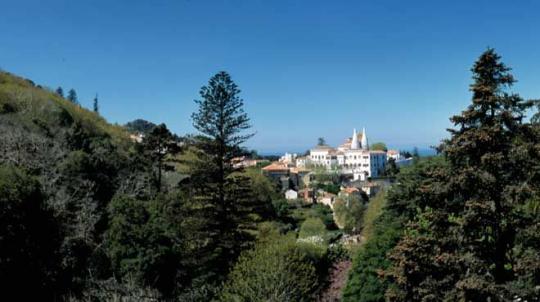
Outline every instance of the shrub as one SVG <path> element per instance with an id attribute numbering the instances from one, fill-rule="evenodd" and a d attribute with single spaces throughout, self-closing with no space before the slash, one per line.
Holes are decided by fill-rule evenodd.
<path id="1" fill-rule="evenodd" d="M 332 209 L 328 206 L 323 204 L 314 204 L 311 209 L 311 215 L 314 217 L 320 218 L 322 222 L 323 222 L 327 229 L 332 230 L 337 228 L 334 221 Z"/>
<path id="2" fill-rule="evenodd" d="M 240 257 L 229 276 L 221 295 L 221 301 L 249 302 L 268 301 L 272 302 L 303 301 L 310 301 L 317 284 L 317 277 L 315 268 L 298 247 L 293 236 L 280 235 L 270 242 L 258 242 L 254 249 L 244 252 Z"/>
<path id="3" fill-rule="evenodd" d="M 302 224 L 300 229 L 299 236 L 300 238 L 319 237 L 324 240 L 325 242 L 327 238 L 327 231 L 325 226 L 322 221 L 318 218 L 307 218 Z"/>
<path id="4" fill-rule="evenodd" d="M 38 295 L 44 300 L 52 299 L 61 285 L 55 283 L 59 279 L 60 267 L 60 261 L 58 255 L 61 240 L 60 233 L 51 213 L 44 207 L 44 198 L 37 180 L 20 170 L 10 166 L 0 165 L 0 283 L 2 287 L 2 294 L 8 299 L 14 295 L 21 300 L 25 300 L 34 295 Z"/>
<path id="5" fill-rule="evenodd" d="M 106 233 L 106 250 L 111 260 L 114 272 L 123 281 L 130 280 L 136 282 L 141 286 L 150 286 L 159 290 L 166 295 L 172 294 L 180 277 L 186 272 L 181 262 L 184 255 L 181 244 L 183 237 L 179 227 L 174 220 L 175 216 L 180 216 L 176 199 L 163 196 L 158 196 L 155 200 L 145 201 L 123 196 L 119 196 L 112 200 L 109 206 L 109 228 Z"/>
<path id="6" fill-rule="evenodd" d="M 347 284 L 343 292 L 343 301 L 368 302 L 383 302 L 385 292 L 389 285 L 389 281 L 380 276 L 381 272 L 389 267 L 391 263 L 386 254 L 395 246 L 401 235 L 401 223 L 393 216 L 387 213 L 383 213 L 375 222 L 374 230 L 372 236 L 360 250 L 354 259 L 352 268 L 350 272 Z"/>
<path id="7" fill-rule="evenodd" d="M 358 196 L 353 195 L 348 197 L 338 198 L 334 204 L 334 211 L 337 225 L 344 230 L 344 232 L 349 234 L 353 233 L 357 233 L 361 230 L 363 223 L 363 218 L 366 207 L 362 202 Z"/>

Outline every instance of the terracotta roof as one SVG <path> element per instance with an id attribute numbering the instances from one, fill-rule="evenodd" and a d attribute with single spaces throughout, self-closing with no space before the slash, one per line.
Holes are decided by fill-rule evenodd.
<path id="1" fill-rule="evenodd" d="M 292 167 L 294 168 L 290 168 L 290 172 L 293 173 L 297 174 L 298 173 L 304 172 L 308 172 L 312 171 L 306 168 L 298 167 Z"/>
<path id="2" fill-rule="evenodd" d="M 275 162 L 274 162 L 269 165 L 263 168 L 262 169 L 262 170 L 267 171 L 288 171 L 289 169 L 287 166 L 287 165 L 281 163 Z"/>
<path id="3" fill-rule="evenodd" d="M 359 189 L 354 187 L 345 187 L 347 188 L 343 188 L 341 191 L 345 192 L 350 194 L 354 192 L 359 192 Z"/>

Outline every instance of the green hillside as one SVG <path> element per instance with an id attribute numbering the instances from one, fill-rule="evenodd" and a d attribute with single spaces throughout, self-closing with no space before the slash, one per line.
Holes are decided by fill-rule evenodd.
<path id="1" fill-rule="evenodd" d="M 0 113 L 2 113 L 2 122 L 17 126 L 23 127 L 30 132 L 42 132 L 47 135 L 57 135 L 60 130 L 65 129 L 74 124 L 78 124 L 91 135 L 100 136 L 106 135 L 111 137 L 115 143 L 124 144 L 128 143 L 128 134 L 123 127 L 112 125 L 110 124 L 97 114 L 65 99 L 49 89 L 42 87 L 27 79 L 22 78 L 7 72 L 0 71 Z"/>
<path id="2" fill-rule="evenodd" d="M 31 248 L 26 254 L 19 251 L 14 262 L 33 263 L 30 259 L 43 257 L 48 260 L 41 264 L 27 268 L 30 273 L 48 272 L 47 282 L 36 280 L 36 286 L 28 285 L 33 288 L 41 288 L 46 294 L 56 287 L 55 294 L 81 287 L 88 273 L 94 270 L 95 262 L 102 258 L 104 253 L 101 247 L 103 232 L 107 224 L 106 207 L 115 194 L 127 192 L 137 194 L 142 191 L 135 188 L 144 187 L 146 176 L 132 163 L 136 161 L 132 156 L 134 144 L 130 141 L 127 131 L 121 127 L 109 124 L 96 113 L 89 111 L 30 81 L 6 72 L 0 72 L 0 167 L 5 170 L 2 189 L 16 195 L 5 200 L 1 207 L 9 217 L 26 217 L 26 207 L 20 208 L 21 213 L 13 212 L 13 199 L 20 198 L 22 203 L 35 203 L 37 207 L 52 215 L 51 220 L 44 219 L 50 225 L 35 225 L 30 222 L 18 221 L 3 227 L 14 232 L 5 236 L 19 242 L 33 242 L 28 238 L 11 227 L 22 224 L 26 226 L 25 234 L 31 234 L 41 229 L 57 230 L 49 235 L 48 246 L 40 246 L 40 250 L 51 251 L 51 254 L 36 256 Z M 0 278 L 8 284 L 27 278 L 25 274 L 16 269 L 7 279 Z M 34 179 L 38 181 L 38 188 L 30 190 L 33 194 L 13 193 L 28 191 L 27 184 L 33 184 Z M 50 259 L 62 259 L 56 262 Z"/>

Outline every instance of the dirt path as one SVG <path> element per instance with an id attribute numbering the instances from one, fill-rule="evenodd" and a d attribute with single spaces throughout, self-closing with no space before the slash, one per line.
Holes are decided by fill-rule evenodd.
<path id="1" fill-rule="evenodd" d="M 334 302 L 341 301 L 341 297 L 342 291 L 346 284 L 347 283 L 348 273 L 353 263 L 349 260 L 344 260 L 334 264 L 329 273 L 329 283 L 327 287 L 323 290 L 321 294 L 317 300 L 319 302 Z"/>

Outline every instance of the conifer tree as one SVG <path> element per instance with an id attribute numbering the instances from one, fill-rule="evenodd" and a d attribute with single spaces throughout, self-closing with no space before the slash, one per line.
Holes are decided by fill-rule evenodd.
<path id="1" fill-rule="evenodd" d="M 55 92 L 60 96 L 63 98 L 64 96 L 63 88 L 59 86 L 56 90 Z"/>
<path id="2" fill-rule="evenodd" d="M 93 110 L 95 113 L 99 113 L 98 95 L 96 94 L 95 98 L 93 100 Z"/>
<path id="3" fill-rule="evenodd" d="M 192 174 L 193 181 L 199 183 L 193 185 L 200 188 L 205 199 L 213 221 L 208 226 L 208 233 L 213 235 L 215 242 L 214 250 L 215 256 L 215 269 L 225 273 L 234 258 L 238 256 L 239 250 L 245 240 L 244 233 L 240 231 L 239 227 L 249 211 L 249 180 L 239 175 L 232 175 L 239 170 L 232 165 L 232 159 L 243 154 L 241 145 L 254 134 L 244 132 L 250 128 L 249 119 L 243 108 L 243 101 L 239 96 L 240 91 L 227 72 L 219 72 L 210 79 L 208 85 L 201 88 L 200 93 L 201 99 L 195 101 L 199 106 L 199 110 L 192 115 L 193 125 L 200 133 L 197 144 L 206 159 L 204 166 Z"/>
<path id="4" fill-rule="evenodd" d="M 540 265 L 529 265 L 540 259 L 538 244 L 540 237 L 532 234 L 538 229 L 539 217 L 533 217 L 523 209 L 533 200 L 538 199 L 539 185 L 537 179 L 540 169 L 534 162 L 538 160 L 538 152 L 531 151 L 538 147 L 538 132 L 531 131 L 531 125 L 523 123 L 525 113 L 533 104 L 508 91 L 515 80 L 493 49 L 487 49 L 473 66 L 472 104 L 460 114 L 450 118 L 456 127 L 449 130 L 451 137 L 443 143 L 442 150 L 449 163 L 449 169 L 432 176 L 427 185 L 423 186 L 417 215 L 391 256 L 395 266 L 389 272 L 396 285 L 387 292 L 387 298 L 392 301 L 505 301 L 527 299 L 539 296 Z"/>
<path id="5" fill-rule="evenodd" d="M 68 92 L 68 94 L 67 99 L 71 102 L 75 104 L 78 104 L 78 99 L 76 91 L 74 89 L 70 89 Z"/>
<path id="6" fill-rule="evenodd" d="M 162 188 L 162 175 L 164 171 L 170 171 L 174 169 L 174 166 L 167 162 L 167 158 L 178 154 L 180 150 L 178 143 L 171 132 L 167 128 L 165 124 L 160 124 L 152 129 L 150 133 L 145 136 L 142 143 L 139 147 L 142 148 L 142 152 L 151 163 L 152 167 L 152 178 L 154 185 L 154 187 L 157 192 L 161 192 Z M 170 158 L 168 159 L 172 161 L 174 159 Z"/>

